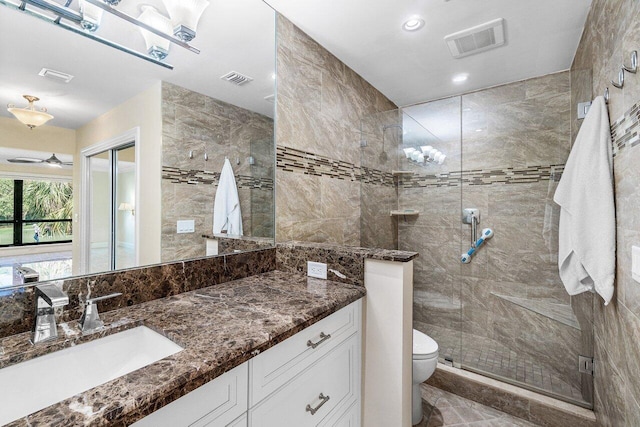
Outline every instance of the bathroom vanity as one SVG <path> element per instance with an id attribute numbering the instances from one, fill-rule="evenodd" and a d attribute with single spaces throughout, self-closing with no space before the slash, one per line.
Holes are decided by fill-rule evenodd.
<path id="1" fill-rule="evenodd" d="M 185 349 L 168 357 L 12 422 L 9 426 L 40 425 L 131 425 L 145 426 L 208 425 L 215 426 L 328 425 L 357 424 L 360 415 L 361 335 L 362 310 L 360 300 L 365 294 L 365 287 L 311 278 L 278 270 L 104 313 L 105 330 L 85 337 L 78 330 L 76 321 L 60 324 L 60 339 L 29 348 L 28 333 L 15 335 L 2 341 L 1 367 L 47 353 L 143 325 L 167 337 Z"/>
<path id="2" fill-rule="evenodd" d="M 361 301 L 359 300 L 338 311 L 190 393 L 164 407 L 134 424 L 135 427 L 174 427 L 178 425 L 205 426 L 271 426 L 360 425 L 361 319 Z"/>
<path id="3" fill-rule="evenodd" d="M 0 340 L 0 423 L 13 427 L 33 425 L 96 426 L 152 425 L 267 426 L 410 426 L 411 410 L 411 308 L 413 260 L 417 253 L 289 242 L 273 248 L 147 267 L 106 274 L 67 279 L 59 283 L 69 302 L 56 316 L 58 338 L 35 345 L 30 344 L 29 320 L 33 324 L 35 288 L 20 288 L 0 302 L 0 314 L 17 313 L 18 322 Z M 80 320 L 87 301 L 107 296 L 114 296 L 97 303 L 104 328 L 92 333 L 81 333 Z M 305 275 L 308 259 L 327 263 L 330 280 L 310 278 Z M 22 374 L 5 376 L 17 369 Z"/>

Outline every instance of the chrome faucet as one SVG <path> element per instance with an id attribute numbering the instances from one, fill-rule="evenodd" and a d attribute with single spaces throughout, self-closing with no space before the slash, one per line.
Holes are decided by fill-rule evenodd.
<path id="1" fill-rule="evenodd" d="M 55 317 L 55 308 L 65 306 L 69 303 L 69 299 L 66 293 L 57 286 L 53 284 L 45 284 L 36 286 L 35 285 L 36 306 L 36 315 L 31 342 L 34 344 L 49 341 L 57 338 L 57 327 Z"/>
<path id="2" fill-rule="evenodd" d="M 80 321 L 80 327 L 83 333 L 90 333 L 103 328 L 105 323 L 100 318 L 96 302 L 123 295 L 120 293 L 113 293 L 111 294 L 94 298 L 88 298 L 84 304 L 84 311 Z"/>

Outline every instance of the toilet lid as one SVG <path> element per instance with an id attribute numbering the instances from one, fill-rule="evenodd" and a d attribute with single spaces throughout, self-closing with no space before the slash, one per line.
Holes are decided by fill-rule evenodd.
<path id="1" fill-rule="evenodd" d="M 438 345 L 435 340 L 423 333 L 414 329 L 413 332 L 413 355 L 421 358 L 425 358 L 430 356 L 437 355 L 438 351 Z"/>

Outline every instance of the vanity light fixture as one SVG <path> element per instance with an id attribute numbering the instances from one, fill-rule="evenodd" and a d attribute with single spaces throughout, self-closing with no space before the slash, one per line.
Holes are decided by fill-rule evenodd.
<path id="1" fill-rule="evenodd" d="M 31 95 L 22 95 L 28 101 L 29 105 L 23 108 L 17 108 L 12 104 L 8 104 L 7 109 L 12 114 L 21 122 L 31 129 L 44 124 L 55 117 L 48 113 L 46 108 L 35 109 L 34 102 L 39 101 L 39 98 Z"/>
<path id="2" fill-rule="evenodd" d="M 145 41 L 147 52 L 150 56 L 158 60 L 162 60 L 166 58 L 169 52 L 170 45 L 170 41 L 151 32 L 140 27 L 140 31 Z M 167 34 L 170 34 L 171 30 L 171 24 L 170 20 L 161 14 L 159 12 L 155 7 L 148 5 L 143 5 L 138 20 Z"/>
<path id="3" fill-rule="evenodd" d="M 81 12 L 82 18 L 80 24 L 83 29 L 90 32 L 95 32 L 100 26 L 102 18 L 104 11 L 99 7 L 87 2 L 86 0 L 79 0 L 80 14 Z"/>
<path id="4" fill-rule="evenodd" d="M 177 45 L 197 54 L 200 50 L 187 43 L 194 37 L 199 19 L 210 2 L 206 0 L 163 0 L 171 15 L 171 19 L 163 18 L 169 22 L 168 26 L 155 16 L 149 17 L 142 10 L 143 19 L 138 19 L 116 8 L 120 0 L 80 0 L 75 4 L 71 0 L 67 0 L 65 4 L 60 4 L 51 0 L 21 0 L 16 4 L 0 0 L 0 4 L 44 20 L 72 32 L 168 69 L 173 69 L 173 66 L 162 61 L 167 56 L 170 44 Z M 104 11 L 105 11 L 148 32 L 143 32 L 143 36 L 147 45 L 147 54 L 112 41 L 99 35 Z M 36 9 L 45 10 L 55 16 L 44 14 Z M 167 42 L 160 42 L 157 38 L 164 38 Z M 150 40 L 151 34 L 158 37 Z"/>
<path id="5" fill-rule="evenodd" d="M 418 17 L 414 16 L 407 20 L 403 23 L 402 28 L 406 31 L 412 32 L 420 29 L 425 25 L 425 21 L 422 19 Z"/>
<path id="6" fill-rule="evenodd" d="M 173 26 L 173 33 L 176 37 L 185 42 L 189 42 L 195 38 L 197 25 L 204 11 L 209 5 L 209 0 L 162 0 L 171 18 L 171 22 Z"/>

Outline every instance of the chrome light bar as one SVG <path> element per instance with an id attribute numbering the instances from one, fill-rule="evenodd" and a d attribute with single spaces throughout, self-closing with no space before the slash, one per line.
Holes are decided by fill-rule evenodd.
<path id="1" fill-rule="evenodd" d="M 122 12 L 101 0 L 86 0 L 87 2 L 96 6 L 124 20 L 153 33 L 165 39 L 194 53 L 199 54 L 200 50 L 173 36 L 162 32 L 153 27 L 148 25 L 129 15 Z M 26 0 L 29 1 L 50 1 L 48 0 Z"/>
<path id="2" fill-rule="evenodd" d="M 82 14 L 70 8 L 54 2 L 51 0 L 19 0 L 19 4 L 15 4 L 7 0 L 0 0 L 0 4 L 4 5 L 10 8 L 21 11 L 30 15 L 61 27 L 72 32 L 116 49 L 155 64 L 171 70 L 174 68 L 172 65 L 162 62 L 150 56 L 124 46 L 78 28 L 82 20 Z M 126 21 L 166 39 L 175 44 L 199 55 L 200 50 L 171 35 L 166 34 L 142 22 L 131 16 L 119 11 L 101 0 L 88 0 L 86 1 Z M 52 18 L 47 15 L 34 10 L 27 9 L 26 5 L 31 5 L 40 9 L 52 12 L 57 18 Z M 73 22 L 73 26 L 61 20 L 62 19 Z"/>

